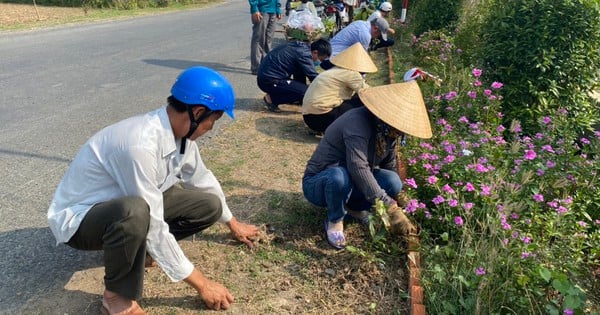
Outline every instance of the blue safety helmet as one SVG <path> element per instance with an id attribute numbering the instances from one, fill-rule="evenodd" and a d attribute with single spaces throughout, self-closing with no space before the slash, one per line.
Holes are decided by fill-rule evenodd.
<path id="1" fill-rule="evenodd" d="M 222 75 L 216 71 L 206 67 L 196 66 L 187 69 L 180 74 L 171 89 L 171 95 L 181 102 L 190 105 L 203 105 L 213 111 L 225 111 L 233 120 L 234 116 L 233 110 L 235 103 L 235 95 L 232 87 L 228 80 Z"/>

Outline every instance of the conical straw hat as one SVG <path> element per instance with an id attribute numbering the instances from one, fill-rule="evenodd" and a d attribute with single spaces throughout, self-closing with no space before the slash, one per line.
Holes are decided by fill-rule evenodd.
<path id="1" fill-rule="evenodd" d="M 359 97 L 366 107 L 377 117 L 392 127 L 407 134 L 421 138 L 432 138 L 432 132 L 430 122 L 425 104 L 419 87 L 416 81 L 411 81 L 407 82 L 366 88 L 359 91 Z"/>
<path id="2" fill-rule="evenodd" d="M 336 55 L 330 58 L 330 62 L 334 64 L 335 66 L 363 73 L 372 73 L 377 71 L 377 67 L 373 62 L 371 58 L 362 45 L 358 42 Z"/>

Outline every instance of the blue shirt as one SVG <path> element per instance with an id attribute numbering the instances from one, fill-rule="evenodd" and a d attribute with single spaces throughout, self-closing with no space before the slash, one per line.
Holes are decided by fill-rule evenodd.
<path id="1" fill-rule="evenodd" d="M 338 54 L 359 41 L 366 51 L 368 50 L 371 39 L 371 26 L 370 22 L 364 21 L 355 21 L 350 24 L 344 28 L 332 38 L 330 42 L 332 49 L 332 57 Z"/>
<path id="2" fill-rule="evenodd" d="M 281 14 L 281 5 L 279 1 L 280 0 L 249 0 L 250 8 L 250 13 L 253 14 L 257 12 L 272 14 Z"/>

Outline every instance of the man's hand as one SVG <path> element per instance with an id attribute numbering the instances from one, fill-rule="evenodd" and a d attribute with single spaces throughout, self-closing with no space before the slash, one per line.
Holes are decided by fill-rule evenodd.
<path id="1" fill-rule="evenodd" d="M 233 302 L 234 298 L 230 292 L 225 287 L 218 283 L 207 279 L 198 269 L 194 268 L 192 274 L 187 278 L 183 280 L 196 289 L 200 296 L 200 297 L 208 307 L 213 310 L 227 310 Z"/>
<path id="2" fill-rule="evenodd" d="M 235 217 L 230 220 L 227 224 L 231 232 L 236 239 L 246 244 L 249 248 L 253 248 L 254 244 L 252 238 L 259 236 L 260 231 L 257 226 L 241 223 Z"/>
<path id="3" fill-rule="evenodd" d="M 276 14 L 276 16 L 277 20 L 281 20 L 282 19 L 282 15 L 280 14 Z"/>
<path id="4" fill-rule="evenodd" d="M 261 12 L 256 12 L 251 15 L 252 23 L 254 24 L 259 23 L 262 19 L 263 18 Z"/>

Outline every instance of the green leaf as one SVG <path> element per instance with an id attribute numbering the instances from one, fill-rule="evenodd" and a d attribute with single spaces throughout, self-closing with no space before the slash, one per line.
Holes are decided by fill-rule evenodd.
<path id="1" fill-rule="evenodd" d="M 551 277 L 551 271 L 546 268 L 542 266 L 540 266 L 539 271 L 541 277 L 546 281 L 550 281 Z"/>

